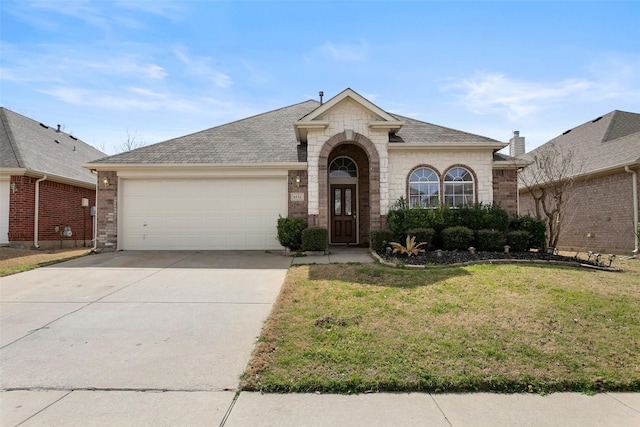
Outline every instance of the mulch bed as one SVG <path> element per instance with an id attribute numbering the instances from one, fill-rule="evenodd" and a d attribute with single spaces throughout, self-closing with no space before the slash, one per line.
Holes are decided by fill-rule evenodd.
<path id="1" fill-rule="evenodd" d="M 588 267 L 609 270 L 611 271 L 620 269 L 609 267 L 609 256 L 603 256 L 598 264 L 595 259 L 586 260 L 575 257 L 566 256 L 541 252 L 511 252 L 507 254 L 503 252 L 490 252 L 478 251 L 473 255 L 468 251 L 427 251 L 415 256 L 411 256 L 395 254 L 388 254 L 378 255 L 383 262 L 395 265 L 418 266 L 441 266 L 466 265 L 480 263 L 487 263 L 524 262 L 558 264 Z"/>

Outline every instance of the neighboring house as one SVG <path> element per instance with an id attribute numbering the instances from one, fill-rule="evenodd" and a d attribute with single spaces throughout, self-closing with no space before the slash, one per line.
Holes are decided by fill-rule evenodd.
<path id="1" fill-rule="evenodd" d="M 0 244 L 21 247 L 51 248 L 91 246 L 94 227 L 90 210 L 95 204 L 96 175 L 80 165 L 104 156 L 105 154 L 76 138 L 60 130 L 60 126 L 53 128 L 4 108 L 0 107 Z"/>
<path id="2" fill-rule="evenodd" d="M 324 103 L 311 100 L 171 140 L 91 162 L 84 166 L 99 173 L 97 243 L 102 249 L 277 249 L 276 224 L 279 216 L 306 217 L 309 226 L 329 229 L 330 244 L 367 245 L 371 230 L 384 228 L 389 207 L 402 196 L 413 206 L 432 206 L 443 203 L 455 206 L 467 203 L 498 203 L 511 212 L 517 212 L 517 166 L 509 157 L 495 154 L 507 144 L 492 139 L 388 113 L 349 88 Z"/>
<path id="3" fill-rule="evenodd" d="M 640 114 L 616 110 L 565 132 L 522 157 L 528 159 L 549 147 L 563 155 L 555 159 L 556 164 L 567 158 L 572 160 L 564 166 L 572 170 L 571 175 L 575 181 L 569 188 L 563 198 L 566 203 L 558 247 L 564 249 L 623 253 L 638 250 L 638 240 L 634 233 L 637 229 L 639 212 L 638 201 L 638 189 L 640 165 Z M 534 202 L 527 188 L 520 185 L 520 214 L 533 214 L 535 210 Z M 529 173 L 526 168 L 522 173 Z"/>

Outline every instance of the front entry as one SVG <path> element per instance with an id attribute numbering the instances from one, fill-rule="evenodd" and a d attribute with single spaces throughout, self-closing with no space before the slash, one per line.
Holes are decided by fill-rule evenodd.
<path id="1" fill-rule="evenodd" d="M 353 244 L 357 243 L 357 197 L 355 184 L 331 184 L 331 243 Z"/>

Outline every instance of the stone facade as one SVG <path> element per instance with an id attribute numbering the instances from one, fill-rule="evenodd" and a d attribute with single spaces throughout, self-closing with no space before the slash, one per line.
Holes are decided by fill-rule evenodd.
<path id="1" fill-rule="evenodd" d="M 389 157 L 389 195 L 391 204 L 403 196 L 408 201 L 408 182 L 410 174 L 418 167 L 430 167 L 439 175 L 441 200 L 444 196 L 443 180 L 447 172 L 454 167 L 462 167 L 470 171 L 474 177 L 475 193 L 476 202 L 493 203 L 493 192 L 492 153 L 487 151 L 437 150 L 439 149 L 414 151 L 391 149 Z M 515 193 L 515 186 L 511 189 Z"/>

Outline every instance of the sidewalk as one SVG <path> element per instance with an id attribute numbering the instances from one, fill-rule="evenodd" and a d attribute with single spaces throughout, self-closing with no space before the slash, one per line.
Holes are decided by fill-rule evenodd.
<path id="1" fill-rule="evenodd" d="M 349 263 L 371 263 L 375 261 L 368 248 L 339 246 L 332 246 L 327 254 L 321 255 L 314 255 L 292 258 L 292 265 L 311 264 Z"/>
<path id="2" fill-rule="evenodd" d="M 243 392 L 238 397 L 223 425 L 227 427 L 250 426 L 452 426 L 580 426 L 604 426 L 631 427 L 640 425 L 640 393 L 608 393 L 591 396 L 575 393 L 560 393 L 543 396 L 532 394 L 502 394 L 480 393 L 469 394 L 383 393 L 352 395 L 282 394 L 264 394 Z"/>

